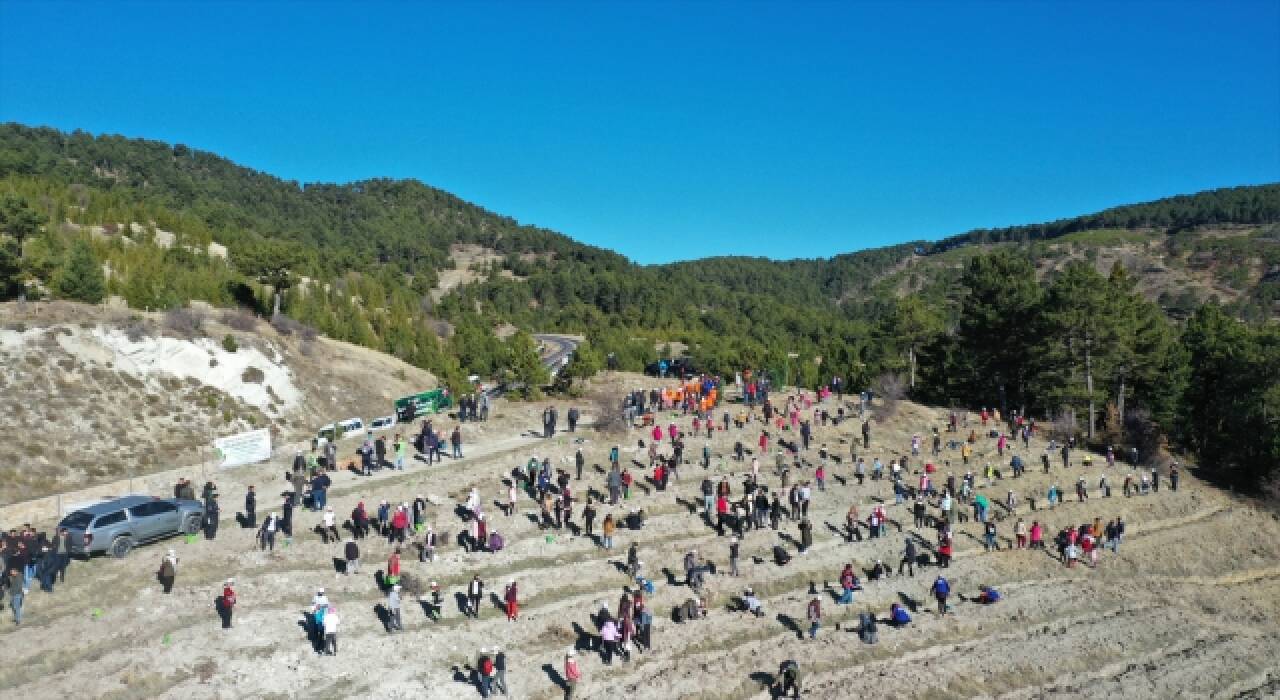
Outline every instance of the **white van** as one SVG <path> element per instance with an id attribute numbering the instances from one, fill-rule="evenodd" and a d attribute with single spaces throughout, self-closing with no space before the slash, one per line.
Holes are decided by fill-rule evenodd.
<path id="1" fill-rule="evenodd" d="M 358 418 L 350 418 L 338 422 L 342 438 L 346 438 L 354 436 L 363 436 L 365 432 L 365 425 L 362 419 Z M 317 445 L 322 445 L 326 444 L 333 439 L 334 431 L 334 424 L 329 424 L 322 427 L 317 433 L 316 439 Z"/>

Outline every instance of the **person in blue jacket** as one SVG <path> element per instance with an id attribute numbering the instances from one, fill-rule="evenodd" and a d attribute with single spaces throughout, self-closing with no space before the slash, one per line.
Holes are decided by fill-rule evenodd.
<path id="1" fill-rule="evenodd" d="M 911 622 L 911 618 L 907 610 L 900 603 L 893 603 L 890 612 L 890 625 L 896 628 L 903 627 Z"/>
<path id="2" fill-rule="evenodd" d="M 950 584 L 944 577 L 938 576 L 931 587 L 931 591 L 937 600 L 938 604 L 938 615 L 945 615 L 947 608 L 947 602 L 950 592 Z"/>
<path id="3" fill-rule="evenodd" d="M 1001 594 L 993 587 L 984 585 L 980 587 L 980 594 L 977 601 L 982 604 L 993 604 L 997 602 L 1001 599 Z"/>

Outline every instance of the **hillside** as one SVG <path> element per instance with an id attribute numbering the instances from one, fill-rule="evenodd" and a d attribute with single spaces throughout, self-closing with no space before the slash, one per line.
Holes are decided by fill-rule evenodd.
<path id="1" fill-rule="evenodd" d="M 289 444 L 309 441 L 319 426 L 350 417 L 372 418 L 387 415 L 395 398 L 436 386 L 436 379 L 426 372 L 379 353 L 329 339 L 298 334 L 286 336 L 249 316 L 191 311 L 180 314 L 113 312 L 71 303 L 0 303 L 0 412 L 15 437 L 13 452 L 0 468 L 0 503 L 9 503 L 175 468 L 209 463 L 211 439 L 256 428 L 271 427 L 274 447 L 284 452 Z M 225 338 L 235 338 L 235 351 L 227 351 Z"/>
<path id="2" fill-rule="evenodd" d="M 489 212 L 416 181 L 369 180 L 342 185 L 287 182 L 183 145 L 5 124 L 0 136 L 0 296 L 68 299 L 97 303 L 117 296 L 132 309 L 172 309 L 197 301 L 254 312 L 286 331 L 297 328 L 386 353 L 460 388 L 472 374 L 536 386 L 535 365 L 515 361 L 528 355 L 533 331 L 581 334 L 593 368 L 610 352 L 621 370 L 640 370 L 668 343 L 687 349 L 702 369 L 726 376 L 749 367 L 811 389 L 836 374 L 863 388 L 900 375 L 912 396 L 942 404 L 1015 406 L 1046 420 L 1074 420 L 1086 440 L 1135 441 L 1135 431 L 1189 450 L 1215 444 L 1249 453 L 1217 455 L 1227 479 L 1249 489 L 1280 464 L 1280 430 L 1270 418 L 1280 397 L 1274 338 L 1280 298 L 1280 184 L 1227 188 L 1126 206 L 1062 221 L 962 234 L 933 243 L 915 242 L 817 260 L 776 261 L 727 257 L 641 267 L 614 253 Z M 1258 439 L 1214 441 L 1223 430 L 1196 408 L 1222 383 L 1242 387 L 1227 427 Z M 1216 357 L 1218 341 L 1233 334 L 1251 349 L 1240 362 Z"/>
<path id="3" fill-rule="evenodd" d="M 688 463 L 666 492 L 643 480 L 643 453 L 633 449 L 635 434 L 579 432 L 583 442 L 530 438 L 521 427 L 535 424 L 542 404 L 505 405 L 506 430 L 471 443 L 461 464 L 430 467 L 416 459 L 407 472 L 337 476 L 330 500 L 342 519 L 357 503 L 402 502 L 421 494 L 433 501 L 426 517 L 438 532 L 463 529 L 458 506 L 475 486 L 507 544 L 500 553 L 466 552 L 450 542 L 433 563 L 419 563 L 414 545 L 407 547 L 403 633 L 388 634 L 378 616 L 386 598 L 375 582 L 391 550 L 384 537 L 361 539 L 362 572 L 356 577 L 336 573 L 342 549 L 310 532 L 319 515 L 298 510 L 292 544 L 264 553 L 230 520 L 248 483 L 266 494 L 281 488 L 282 461 L 218 474 L 225 520 L 216 540 L 173 541 L 180 560 L 174 593 L 164 596 L 152 576 L 166 545 L 142 548 L 123 561 L 105 558 L 75 563 L 56 593 L 28 595 L 24 626 L 0 625 L 10 662 L 0 667 L 0 689 L 16 696 L 90 695 L 114 698 L 217 698 L 232 686 L 245 697 L 476 698 L 472 672 L 482 649 L 503 649 L 511 697 L 555 700 L 565 650 L 576 648 L 584 674 L 578 697 L 763 699 L 782 660 L 800 661 L 806 697 L 824 700 L 889 694 L 904 698 L 975 697 L 1068 698 L 1273 697 L 1280 687 L 1273 660 L 1280 647 L 1280 521 L 1256 504 L 1206 485 L 1186 470 L 1175 493 L 1165 471 L 1159 492 L 1125 498 L 1120 487 L 1129 466 L 1063 467 L 1055 457 L 1048 475 L 1037 466 L 1045 444 L 1040 437 L 1011 450 L 1035 466 L 1020 478 L 978 479 L 978 490 L 998 502 L 1012 489 L 1020 500 L 1013 513 L 997 506 L 1000 552 L 985 552 L 974 520 L 955 524 L 955 560 L 947 570 L 925 565 L 908 575 L 870 581 L 866 572 L 880 559 L 896 571 L 905 538 L 913 539 L 932 563 L 935 532 L 915 525 L 908 505 L 895 505 L 886 480 L 857 483 L 847 459 L 829 465 L 826 487 L 813 495 L 814 546 L 783 568 L 770 558 L 775 544 L 796 554 L 797 523 L 783 516 L 779 529 L 748 530 L 742 539 L 741 577 L 726 575 L 728 543 L 695 514 L 701 478 L 727 479 L 737 496 L 747 466 L 728 457 L 736 440 L 753 445 L 758 423 L 716 432 L 711 469 Z M 589 466 L 574 493 L 604 492 L 608 449 L 617 442 L 638 480 L 630 500 L 599 515 L 643 508 L 650 518 L 642 530 L 619 529 L 611 552 L 571 528 L 544 531 L 537 526 L 537 509 L 522 493 L 516 515 L 504 517 L 489 502 L 506 500 L 502 478 L 533 455 L 569 467 L 574 447 L 582 446 Z M 633 542 L 657 588 L 645 601 L 653 612 L 652 649 L 606 666 L 600 659 L 596 610 L 613 608 L 632 582 L 619 570 Z M 1102 551 L 1097 567 L 1064 568 L 1050 550 L 1011 550 L 1013 522 L 1039 520 L 1049 532 L 1121 515 L 1128 525 L 1118 552 Z M 910 436 L 944 425 L 945 411 L 903 402 L 892 417 L 876 422 L 870 450 L 852 450 L 869 459 L 908 453 Z M 300 624 L 316 587 L 322 587 L 342 618 L 336 658 L 318 656 Z M 709 619 L 676 624 L 670 611 L 691 596 L 680 561 L 691 548 L 719 567 L 707 580 Z M 886 503 L 889 536 L 847 543 L 841 531 L 851 504 L 866 518 L 875 504 Z M 861 644 L 855 631 L 859 612 L 886 618 L 891 602 L 912 607 L 913 623 L 900 630 L 881 622 L 878 645 Z M 846 458 L 859 437 L 857 421 L 816 427 L 815 442 Z M 210 602 L 231 575 L 239 598 L 233 629 L 221 631 Z M 591 392 L 611 397 L 656 380 L 617 373 L 592 382 Z M 464 619 L 456 602 L 473 574 L 487 583 L 478 619 Z M 445 597 L 443 620 L 431 621 L 416 596 L 430 579 L 439 581 Z M 1048 507 L 1043 495 L 1051 483 L 1069 489 L 1085 476 L 1092 497 Z M 851 606 L 836 605 L 836 580 L 847 562 L 864 583 Z M 927 588 L 940 573 L 953 584 L 952 613 L 940 618 Z M 508 580 L 520 585 L 521 619 L 509 623 L 497 604 Z M 804 638 L 806 604 L 817 597 L 825 616 L 815 642 Z M 760 597 L 767 615 L 758 619 L 738 611 L 739 597 L 748 586 Z M 980 585 L 995 585 L 1005 597 L 993 607 L 972 602 Z M 761 456 L 761 477 L 772 490 L 780 483 L 772 453 Z M 997 461 L 994 441 L 980 437 L 976 462 Z M 790 479 L 813 479 L 817 447 Z M 943 459 L 959 474 L 959 450 L 944 446 Z M 1114 488 L 1109 498 L 1095 488 L 1103 472 Z M 688 431 L 689 417 L 670 419 Z M 913 458 L 912 486 L 922 462 Z"/>

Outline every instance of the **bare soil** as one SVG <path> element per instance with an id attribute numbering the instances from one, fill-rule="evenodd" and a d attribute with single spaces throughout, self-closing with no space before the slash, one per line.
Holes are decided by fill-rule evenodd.
<path id="1" fill-rule="evenodd" d="M 381 353 L 320 337 L 308 341 L 297 334 L 283 337 L 262 321 L 249 333 L 222 326 L 217 312 L 208 315 L 198 331 L 182 339 L 220 348 L 225 335 L 233 336 L 241 348 L 256 350 L 287 372 L 301 400 L 286 406 L 286 386 L 262 386 L 269 400 L 262 405 L 249 404 L 226 385 L 206 384 L 189 377 L 137 373 L 94 340 L 94 333 L 105 331 L 131 333 L 143 343 L 160 336 L 183 338 L 165 325 L 164 315 L 110 310 L 75 303 L 12 303 L 0 304 L 0 332 L 23 337 L 22 344 L 0 345 L 0 408 L 14 452 L 0 464 L 0 505 L 202 463 L 213 438 L 269 426 L 277 446 L 310 439 L 321 425 L 351 417 L 372 418 L 392 414 L 394 398 L 439 385 L 433 375 Z M 256 369 L 233 379 L 249 383 L 262 372 Z M 217 363 L 214 352 L 200 362 Z"/>
<path id="2" fill-rule="evenodd" d="M 865 584 L 852 606 L 837 606 L 829 589 L 847 561 L 864 570 L 880 558 L 896 568 L 904 537 L 917 533 L 907 506 L 894 505 L 888 480 L 856 485 L 848 458 L 860 424 L 850 420 L 837 427 L 816 427 L 815 447 L 804 455 L 813 464 L 820 443 L 844 458 L 812 501 L 815 546 L 782 568 L 767 558 L 771 547 L 799 537 L 795 524 L 784 519 L 781 531 L 748 531 L 742 546 L 742 577 L 710 576 L 710 619 L 675 624 L 669 612 L 692 594 L 682 583 L 681 555 L 693 547 L 725 569 L 728 543 L 691 512 L 703 474 L 729 477 L 737 490 L 746 466 L 728 458 L 736 439 L 754 448 L 760 425 L 716 433 L 710 470 L 697 463 L 704 438 L 689 439 L 689 462 L 667 492 L 641 485 L 614 515 L 643 506 L 651 518 L 643 531 L 618 530 L 616 548 L 606 552 L 586 537 L 538 530 L 527 497 L 513 518 L 485 508 L 509 544 L 503 552 L 469 554 L 449 546 L 433 564 L 406 555 L 405 572 L 421 580 L 437 579 L 449 593 L 445 619 L 432 623 L 412 600 L 406 601 L 404 634 L 388 635 L 374 610 L 383 599 L 373 580 L 391 550 L 376 538 L 361 542 L 364 574 L 347 578 L 334 570 L 341 548 L 307 532 L 320 518 L 299 510 L 292 544 L 264 554 L 233 520 L 248 482 L 258 484 L 261 514 L 284 488 L 282 462 L 220 472 L 224 519 L 217 540 L 146 546 L 122 560 L 76 562 L 55 594 L 31 592 L 22 629 L 0 619 L 0 643 L 7 651 L 0 686 L 7 697 L 283 697 L 478 698 L 469 670 L 482 647 L 503 647 L 512 698 L 561 698 L 557 681 L 566 649 L 577 645 L 584 674 L 578 697 L 762 699 L 781 661 L 795 658 L 804 672 L 805 698 L 1275 697 L 1280 685 L 1274 662 L 1280 641 L 1280 527 L 1272 513 L 1185 476 L 1178 491 L 1126 498 L 1119 493 L 1127 467 L 1063 468 L 1056 456 L 1048 476 L 1038 468 L 1043 442 L 1013 449 L 1032 465 L 1025 477 L 980 484 L 994 502 L 1015 489 L 1024 505 L 1000 523 L 1001 552 L 984 553 L 974 521 L 957 525 L 956 558 L 947 573 L 957 593 L 970 598 L 982 583 L 998 585 L 1006 599 L 991 607 L 955 599 L 954 613 L 938 618 L 927 590 L 937 569 Z M 466 458 L 367 478 L 340 473 L 330 498 L 341 521 L 360 500 L 403 502 L 423 493 L 437 504 L 429 513 L 437 531 L 462 528 L 454 508 L 475 485 L 489 504 L 506 494 L 500 479 L 534 455 L 570 469 L 572 451 L 581 446 L 589 464 L 575 491 L 602 490 L 609 446 L 648 463 L 635 446 L 646 434 L 602 435 L 588 427 L 547 440 L 533 436 L 544 404 L 497 403 L 493 421 L 463 425 Z M 589 615 L 604 601 L 612 608 L 629 582 L 617 566 L 633 541 L 655 580 L 653 650 L 606 666 L 586 646 L 595 628 Z M 1014 518 L 1039 519 L 1048 530 L 1124 515 L 1129 532 L 1118 554 L 1103 552 L 1098 568 L 1065 568 L 1048 552 L 1008 549 Z M 910 434 L 944 426 L 943 411 L 904 403 L 887 424 L 875 424 L 871 449 L 857 452 L 884 460 L 909 450 Z M 317 586 L 324 586 L 343 618 L 337 658 L 316 655 L 298 623 Z M 479 620 L 465 620 L 451 600 L 475 573 L 496 593 L 512 578 L 521 585 L 522 617 L 512 624 L 493 604 L 485 604 Z M 835 533 L 851 503 L 862 507 L 888 502 L 890 536 L 850 544 Z M 857 613 L 869 610 L 883 618 L 896 600 L 920 606 L 905 630 L 881 626 L 879 645 L 862 645 L 852 629 Z M 233 630 L 222 631 L 211 604 L 227 576 L 235 576 L 240 601 Z M 1052 481 L 1069 491 L 1083 473 L 1095 498 L 1046 507 L 1043 494 Z M 811 584 L 824 604 L 825 619 L 816 641 L 799 638 Z M 175 593 L 163 596 L 154 575 L 167 545 L 181 557 Z M 759 619 L 731 610 L 734 597 L 747 585 L 759 592 L 769 614 Z M 653 385 L 653 379 L 617 374 L 598 378 L 592 393 Z M 996 460 L 994 441 L 981 438 L 975 461 Z M 768 454 L 760 469 L 770 487 L 779 484 Z M 1100 498 L 1095 484 L 1105 470 L 1114 496 Z M 939 456 L 960 472 L 958 449 Z M 689 418 L 667 415 L 661 420 L 689 428 Z M 1026 496 L 1039 493 L 1038 511 L 1029 513 Z"/>

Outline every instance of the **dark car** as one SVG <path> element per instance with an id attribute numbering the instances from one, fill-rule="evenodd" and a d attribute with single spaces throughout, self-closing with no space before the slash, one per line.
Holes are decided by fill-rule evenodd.
<path id="1" fill-rule="evenodd" d="M 199 531 L 203 523 L 205 507 L 198 501 L 159 498 L 137 495 L 108 500 L 78 509 L 65 516 L 58 526 L 67 529 L 70 535 L 71 553 L 89 555 L 99 552 L 109 552 L 116 557 L 124 557 L 137 545 L 180 534 L 193 534 Z"/>

